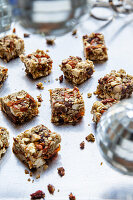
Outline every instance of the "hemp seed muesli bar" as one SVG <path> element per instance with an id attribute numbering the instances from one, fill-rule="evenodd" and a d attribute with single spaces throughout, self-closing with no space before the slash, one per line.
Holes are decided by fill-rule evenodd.
<path id="1" fill-rule="evenodd" d="M 7 115 L 14 123 L 19 124 L 29 120 L 35 116 L 38 115 L 38 104 L 36 100 L 26 92 L 23 90 L 20 91 L 12 94 L 11 94 L 2 98 L 0 98 L 1 106 L 3 112 L 7 114 Z"/>
<path id="2" fill-rule="evenodd" d="M 105 111 L 106 112 L 113 104 L 119 103 L 117 102 L 120 102 L 114 99 L 104 99 L 106 100 L 98 101 L 94 102 L 91 110 L 91 114 L 93 114 L 93 120 L 96 124 L 97 123 L 100 121 L 101 117 Z"/>
<path id="3" fill-rule="evenodd" d="M 45 126 L 41 124 L 41 125 L 36 126 L 20 134 L 15 138 L 14 139 L 13 147 L 13 151 L 20 160 L 27 164 L 30 169 L 35 168 L 37 169 L 38 168 L 42 166 L 44 166 L 48 164 L 47 161 L 55 155 L 57 154 L 60 149 L 60 145 L 61 139 L 60 135 L 54 132 L 52 132 Z"/>
<path id="4" fill-rule="evenodd" d="M 6 151 L 9 145 L 9 133 L 6 128 L 2 127 L 0 127 L 0 160 L 2 156 Z"/>
<path id="5" fill-rule="evenodd" d="M 1 88 L 8 75 L 8 69 L 1 66 L 0 67 L 0 88 Z"/>
<path id="6" fill-rule="evenodd" d="M 83 61 L 82 58 L 78 57 L 70 56 L 68 59 L 64 59 L 61 64 L 60 67 L 64 74 L 65 78 L 66 78 L 71 82 L 74 84 L 80 84 L 87 80 L 89 78 L 90 78 L 94 71 L 94 67 L 93 62 L 89 60 Z"/>
<path id="7" fill-rule="evenodd" d="M 62 124 L 63 123 L 75 123 L 79 121 L 84 115 L 85 111 L 84 102 L 82 95 L 80 93 L 78 88 L 76 87 L 72 88 L 74 89 L 65 88 L 61 88 L 51 89 L 50 92 L 51 110 L 52 108 L 51 122 Z"/>
<path id="8" fill-rule="evenodd" d="M 114 99 L 119 100 L 130 97 L 133 91 L 133 76 L 126 74 L 126 72 L 122 69 L 118 70 L 120 71 L 112 70 L 111 73 L 107 74 L 102 78 L 99 79 L 98 82 L 99 83 L 97 87 L 97 90 L 93 93 L 96 95 L 100 98 L 103 99 L 113 98 Z"/>
<path id="9" fill-rule="evenodd" d="M 33 78 L 34 79 L 41 78 L 39 77 L 44 77 L 50 74 L 52 69 L 52 64 L 53 62 L 49 55 L 47 54 L 42 50 L 37 49 L 36 51 L 32 53 L 25 56 L 26 55 L 20 55 L 20 57 L 21 61 L 25 64 L 26 70 L 25 70 L 27 74 L 31 75 Z"/>
<path id="10" fill-rule="evenodd" d="M 89 35 L 84 35 L 83 38 L 84 54 L 86 58 L 87 59 L 97 62 L 102 62 L 107 60 L 108 58 L 107 49 L 105 43 L 103 34 L 99 33 L 92 33 L 88 36 Z"/>
<path id="11" fill-rule="evenodd" d="M 0 58 L 4 60 L 5 62 L 9 62 L 12 59 L 19 57 L 19 55 L 23 53 L 24 51 L 24 40 L 17 36 L 18 35 L 13 34 L 12 35 L 8 35 L 0 39 Z"/>

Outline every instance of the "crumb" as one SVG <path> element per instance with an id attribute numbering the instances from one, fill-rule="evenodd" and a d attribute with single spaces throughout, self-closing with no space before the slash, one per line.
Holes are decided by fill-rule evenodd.
<path id="1" fill-rule="evenodd" d="M 31 180 L 29 177 L 28 179 L 29 183 Z"/>
<path id="2" fill-rule="evenodd" d="M 46 51 L 47 52 L 49 52 L 48 48 Z"/>
<path id="3" fill-rule="evenodd" d="M 32 183 L 34 183 L 34 180 L 32 180 Z"/>
<path id="4" fill-rule="evenodd" d="M 100 165 L 103 165 L 103 162 L 101 162 Z"/>
<path id="5" fill-rule="evenodd" d="M 77 29 L 75 29 L 72 31 L 72 35 L 76 35 L 77 33 Z"/>
<path id="6" fill-rule="evenodd" d="M 57 81 L 58 81 L 58 78 L 54 79 Z"/>
<path id="7" fill-rule="evenodd" d="M 87 96 L 89 98 L 91 98 L 92 94 L 93 93 L 88 93 Z"/>
<path id="8" fill-rule="evenodd" d="M 33 199 L 39 199 L 43 198 L 44 200 L 45 196 L 45 193 L 43 191 L 39 190 L 34 193 L 30 194 L 32 200 Z"/>
<path id="9" fill-rule="evenodd" d="M 38 107 L 42 106 L 41 105 L 40 101 L 39 103 L 38 101 Z"/>
<path id="10" fill-rule="evenodd" d="M 43 169 L 46 170 L 48 167 L 48 165 L 44 165 Z"/>
<path id="11" fill-rule="evenodd" d="M 63 76 L 62 74 L 59 78 L 60 83 L 64 82 L 63 81 Z"/>
<path id="12" fill-rule="evenodd" d="M 60 192 L 59 188 L 57 191 L 58 192 Z"/>
<path id="13" fill-rule="evenodd" d="M 55 44 L 55 40 L 54 42 L 55 39 L 46 39 L 46 43 L 49 45 L 54 45 Z"/>
<path id="14" fill-rule="evenodd" d="M 31 34 L 25 33 L 24 34 L 24 38 L 28 38 L 30 35 Z"/>
<path id="15" fill-rule="evenodd" d="M 78 38 L 78 36 L 75 36 L 75 38 Z"/>
<path id="16" fill-rule="evenodd" d="M 50 82 L 50 80 L 47 81 Z"/>
<path id="17" fill-rule="evenodd" d="M 40 82 L 36 84 L 37 88 L 43 90 L 44 89 L 43 84 L 44 83 Z"/>
<path id="18" fill-rule="evenodd" d="M 84 141 L 80 143 L 80 149 L 84 149 L 85 147 L 85 142 Z"/>
<path id="19" fill-rule="evenodd" d="M 57 167 L 58 173 L 61 177 L 65 175 L 65 169 L 62 167 L 58 168 Z"/>
<path id="20" fill-rule="evenodd" d="M 37 97 L 38 102 L 42 102 L 43 101 L 42 98 L 41 94 L 38 96 Z"/>
<path id="21" fill-rule="evenodd" d="M 32 172 L 30 172 L 30 177 L 32 177 Z"/>
<path id="22" fill-rule="evenodd" d="M 89 126 L 90 126 L 89 122 L 88 125 Z"/>
<path id="23" fill-rule="evenodd" d="M 16 28 L 13 28 L 13 31 L 11 32 L 16 33 Z"/>
<path id="24" fill-rule="evenodd" d="M 48 190 L 50 194 L 54 194 L 55 188 L 53 185 L 50 184 L 46 187 L 48 187 Z"/>
<path id="25" fill-rule="evenodd" d="M 46 83 L 46 80 L 44 80 L 44 83 Z"/>
<path id="26" fill-rule="evenodd" d="M 95 138 L 93 134 L 91 132 L 86 138 L 87 141 L 90 142 L 95 142 Z"/>
<path id="27" fill-rule="evenodd" d="M 76 200 L 76 197 L 71 193 L 70 192 L 69 199 L 70 200 Z"/>
<path id="28" fill-rule="evenodd" d="M 38 174 L 37 176 L 36 174 L 36 179 L 39 179 L 40 178 L 40 174 Z"/>
<path id="29" fill-rule="evenodd" d="M 26 168 L 25 170 L 25 174 L 29 174 L 29 172 Z"/>

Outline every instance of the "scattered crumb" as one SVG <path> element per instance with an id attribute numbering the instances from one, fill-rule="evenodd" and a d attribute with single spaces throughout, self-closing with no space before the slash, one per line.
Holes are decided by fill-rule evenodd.
<path id="1" fill-rule="evenodd" d="M 43 191 L 39 190 L 34 193 L 30 194 L 32 200 L 33 199 L 39 199 L 43 198 L 44 200 L 45 196 L 45 193 Z"/>
<path id="2" fill-rule="evenodd" d="M 48 39 L 47 37 L 46 42 L 48 45 L 54 45 L 55 43 L 55 39 Z"/>
<path id="3" fill-rule="evenodd" d="M 76 35 L 77 33 L 77 29 L 75 29 L 72 31 L 72 35 Z"/>
<path id="4" fill-rule="evenodd" d="M 89 142 L 95 142 L 95 138 L 93 134 L 91 132 L 87 137 L 86 135 L 86 140 Z"/>
<path id="5" fill-rule="evenodd" d="M 25 170 L 25 174 L 29 174 L 29 172 L 26 168 Z"/>
<path id="6" fill-rule="evenodd" d="M 70 192 L 69 199 L 70 200 L 76 200 L 76 197 L 71 193 Z"/>
<path id="7" fill-rule="evenodd" d="M 42 106 L 41 105 L 40 101 L 39 103 L 38 101 L 38 107 Z"/>
<path id="8" fill-rule="evenodd" d="M 93 97 L 92 96 L 92 93 L 88 93 L 87 96 L 89 98 Z"/>
<path id="9" fill-rule="evenodd" d="M 80 149 L 84 149 L 85 147 L 85 142 L 84 141 L 80 143 Z"/>
<path id="10" fill-rule="evenodd" d="M 88 125 L 89 126 L 90 126 L 89 122 Z"/>
<path id="11" fill-rule="evenodd" d="M 30 177 L 32 177 L 32 172 L 30 172 Z"/>
<path id="12" fill-rule="evenodd" d="M 50 82 L 50 80 L 47 81 Z"/>
<path id="13" fill-rule="evenodd" d="M 29 177 L 28 179 L 29 183 L 31 180 Z"/>
<path id="14" fill-rule="evenodd" d="M 32 180 L 32 183 L 34 183 L 34 180 Z"/>
<path id="15" fill-rule="evenodd" d="M 61 177 L 65 175 L 65 169 L 62 167 L 58 168 L 57 167 L 58 173 Z"/>
<path id="16" fill-rule="evenodd" d="M 40 82 L 36 84 L 37 88 L 43 90 L 44 89 L 43 84 L 44 83 Z"/>
<path id="17" fill-rule="evenodd" d="M 48 167 L 48 165 L 44 165 L 43 169 L 46 170 Z"/>
<path id="18" fill-rule="evenodd" d="M 13 31 L 11 32 L 16 33 L 16 28 L 13 28 Z"/>
<path id="19" fill-rule="evenodd" d="M 30 34 L 26 33 L 24 33 L 24 38 L 26 38 L 30 37 Z"/>
<path id="20" fill-rule="evenodd" d="M 75 38 L 78 38 L 78 36 L 75 36 Z"/>
<path id="21" fill-rule="evenodd" d="M 100 165 L 103 165 L 103 162 L 101 162 Z"/>
<path id="22" fill-rule="evenodd" d="M 96 91 L 92 93 L 94 94 L 95 95 L 96 95 Z"/>
<path id="23" fill-rule="evenodd" d="M 55 187 L 52 185 L 50 184 L 47 186 L 49 193 L 53 195 L 55 190 Z"/>
<path id="24" fill-rule="evenodd" d="M 63 76 L 62 74 L 59 78 L 60 83 L 64 82 L 63 81 Z"/>
<path id="25" fill-rule="evenodd" d="M 37 174 L 36 177 L 36 179 L 39 179 L 40 178 L 40 174 Z"/>
<path id="26" fill-rule="evenodd" d="M 58 81 L 58 78 L 54 79 L 57 81 Z"/>
<path id="27" fill-rule="evenodd" d="M 58 192 L 60 192 L 59 188 L 57 191 Z"/>
<path id="28" fill-rule="evenodd" d="M 42 102 L 43 100 L 41 94 L 38 96 L 37 97 L 38 102 Z"/>
<path id="29" fill-rule="evenodd" d="M 49 52 L 48 48 L 46 51 L 47 52 Z"/>

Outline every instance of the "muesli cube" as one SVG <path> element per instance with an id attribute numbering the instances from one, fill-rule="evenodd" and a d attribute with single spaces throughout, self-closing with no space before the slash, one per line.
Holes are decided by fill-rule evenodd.
<path id="1" fill-rule="evenodd" d="M 100 120 L 104 112 L 105 112 L 113 105 L 119 102 L 120 101 L 118 101 L 114 99 L 104 99 L 106 100 L 98 101 L 94 102 L 91 110 L 91 114 L 93 114 L 93 121 L 96 123 L 98 123 Z"/>
<path id="2" fill-rule="evenodd" d="M 97 90 L 93 93 L 96 95 L 100 98 L 103 99 L 113 98 L 114 99 L 119 100 L 130 97 L 133 91 L 133 76 L 126 74 L 126 72 L 122 69 L 118 70 L 120 71 L 112 70 L 111 73 L 107 74 L 102 78 L 99 79 L 98 82 L 99 83 L 97 87 Z"/>
<path id="3" fill-rule="evenodd" d="M 102 62 L 107 60 L 108 59 L 107 48 L 105 44 L 105 42 L 103 34 L 99 33 L 92 33 L 88 36 L 89 35 L 84 35 L 83 38 L 84 54 L 86 58 L 87 59 L 97 62 Z"/>
<path id="4" fill-rule="evenodd" d="M 0 127 L 0 160 L 2 156 L 6 151 L 9 145 L 9 133 L 6 128 L 2 127 Z"/>
<path id="5" fill-rule="evenodd" d="M 19 57 L 19 55 L 23 53 L 24 51 L 24 40 L 17 36 L 18 35 L 13 34 L 12 35 L 8 35 L 0 39 L 0 58 L 4 60 L 5 62 L 9 62 L 12 59 Z"/>
<path id="6" fill-rule="evenodd" d="M 84 82 L 89 78 L 90 78 L 94 71 L 94 67 L 93 62 L 89 60 L 83 61 L 82 58 L 78 57 L 71 56 L 67 59 L 64 59 L 61 64 L 60 67 L 64 74 L 65 78 L 66 78 L 71 82 L 76 85 L 80 84 Z"/>
<path id="7" fill-rule="evenodd" d="M 22 61 L 25 65 L 26 69 L 25 72 L 29 75 L 31 75 L 33 79 L 38 79 L 36 78 L 44 77 L 50 74 L 52 69 L 52 64 L 53 62 L 49 55 L 42 50 L 37 49 L 36 51 L 32 53 L 25 56 L 26 55 L 20 55 L 21 62 Z"/>
<path id="8" fill-rule="evenodd" d="M 1 66 L 0 67 L 0 88 L 1 88 L 8 75 L 8 69 Z"/>
<path id="9" fill-rule="evenodd" d="M 52 132 L 45 126 L 41 124 L 42 125 L 38 125 L 20 134 L 15 138 L 14 139 L 13 147 L 13 151 L 20 160 L 27 164 L 30 169 L 35 168 L 39 168 L 39 167 L 47 165 L 48 163 L 47 161 L 57 154 L 60 149 L 60 145 L 61 139 L 60 135 L 54 132 Z"/>
<path id="10" fill-rule="evenodd" d="M 38 104 L 36 100 L 26 92 L 23 90 L 20 91 L 12 94 L 11 94 L 0 99 L 1 103 L 1 107 L 3 112 L 7 114 L 7 115 L 15 124 L 19 124 L 24 123 L 24 122 L 29 120 L 35 116 L 38 115 Z"/>
<path id="11" fill-rule="evenodd" d="M 82 95 L 80 93 L 78 88 L 76 87 L 72 88 L 74 89 L 65 88 L 61 88 L 51 89 L 50 92 L 50 97 L 52 113 L 51 116 L 51 122 L 62 124 L 65 123 L 75 123 L 79 121 L 84 115 L 85 111 L 84 102 Z"/>

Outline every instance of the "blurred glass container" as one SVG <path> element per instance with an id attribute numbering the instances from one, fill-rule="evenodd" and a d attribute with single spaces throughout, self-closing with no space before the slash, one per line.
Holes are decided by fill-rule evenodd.
<path id="1" fill-rule="evenodd" d="M 29 29 L 34 32 L 43 32 L 46 34 L 52 34 L 56 35 L 63 34 L 71 30 L 79 21 L 82 16 L 87 12 L 88 12 L 88 5 L 87 0 L 18 0 L 16 9 L 14 9 L 14 13 L 16 14 L 17 13 L 18 15 L 22 26 Z M 17 8 L 17 12 L 16 11 Z"/>
<path id="2" fill-rule="evenodd" d="M 0 0 L 0 32 L 3 32 L 8 30 L 9 28 L 10 30 L 11 20 L 11 7 L 8 3 L 8 0 Z"/>
<path id="3" fill-rule="evenodd" d="M 99 147 L 102 154 L 105 159 L 109 163 L 116 169 L 124 174 L 133 175 L 133 98 L 129 98 L 131 99 L 125 100 L 113 106 L 104 114 L 103 115 L 97 127 L 97 134 L 96 136 Z"/>

